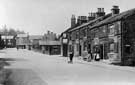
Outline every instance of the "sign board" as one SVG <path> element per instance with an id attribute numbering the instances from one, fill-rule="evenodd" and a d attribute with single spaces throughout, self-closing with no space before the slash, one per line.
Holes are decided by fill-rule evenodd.
<path id="1" fill-rule="evenodd" d="M 63 43 L 68 43 L 68 39 L 63 39 Z"/>

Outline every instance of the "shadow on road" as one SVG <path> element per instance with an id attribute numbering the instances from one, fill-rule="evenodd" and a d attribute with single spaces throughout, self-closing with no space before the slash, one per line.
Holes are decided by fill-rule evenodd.
<path id="1" fill-rule="evenodd" d="M 6 70 L 10 70 L 10 77 L 9 75 L 7 82 L 3 85 L 49 85 L 41 79 L 35 72 L 30 69 L 8 69 Z"/>

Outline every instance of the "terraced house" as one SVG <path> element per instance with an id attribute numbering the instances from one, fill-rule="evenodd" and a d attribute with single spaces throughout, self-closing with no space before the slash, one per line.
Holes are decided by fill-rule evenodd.
<path id="1" fill-rule="evenodd" d="M 68 29 L 62 33 L 62 35 L 66 34 L 68 36 L 67 39 L 67 53 L 71 51 L 72 48 L 74 51 L 74 55 L 77 56 L 83 56 L 83 54 L 89 50 L 91 50 L 92 54 L 94 54 L 97 52 L 99 53 L 100 57 L 100 59 L 106 60 L 106 59 L 111 61 L 113 63 L 120 63 L 124 65 L 131 65 L 135 64 L 135 27 L 135 9 L 133 9 L 120 13 L 120 10 L 118 6 L 113 6 L 112 10 L 111 8 L 111 13 L 105 15 L 104 8 L 98 8 L 98 11 L 95 13 L 90 13 L 89 17 L 81 16 L 79 16 L 76 24 L 75 16 L 72 16 L 71 21 L 71 28 Z M 63 40 L 63 37 L 62 38 Z"/>

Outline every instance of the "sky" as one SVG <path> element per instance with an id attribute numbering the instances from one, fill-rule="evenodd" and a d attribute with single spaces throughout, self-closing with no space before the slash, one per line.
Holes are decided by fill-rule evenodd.
<path id="1" fill-rule="evenodd" d="M 46 30 L 49 30 L 55 33 L 61 34 L 60 33 L 69 28 L 71 23 L 70 20 L 73 13 L 76 17 L 79 16 L 88 16 L 88 13 L 91 12 L 96 12 L 97 10 L 97 8 L 104 8 L 106 13 L 110 13 L 111 12 L 110 8 L 111 9 L 113 5 L 118 5 L 120 9 L 121 12 L 124 11 L 134 8 L 135 8 L 135 4 L 134 6 L 135 0 L 0 0 L 0 27 L 4 26 L 2 25 L 7 25 L 7 27 L 15 28 L 16 29 L 23 30 L 27 33 L 34 35 L 42 35 L 48 31 Z"/>

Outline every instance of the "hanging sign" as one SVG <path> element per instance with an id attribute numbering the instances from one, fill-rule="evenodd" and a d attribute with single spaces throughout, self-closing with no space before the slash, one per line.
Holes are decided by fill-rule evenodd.
<path id="1" fill-rule="evenodd" d="M 63 39 L 63 43 L 67 43 L 68 41 L 68 39 Z"/>

